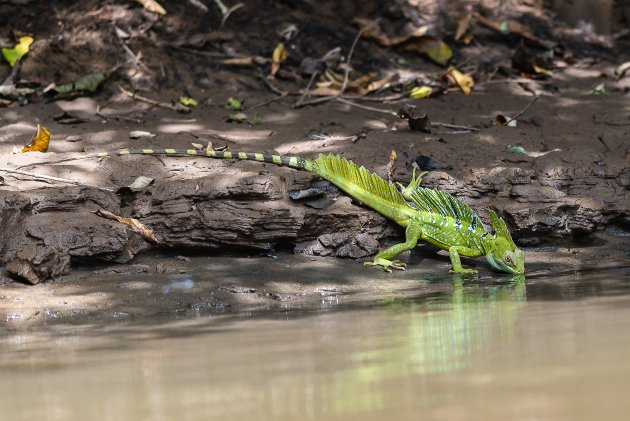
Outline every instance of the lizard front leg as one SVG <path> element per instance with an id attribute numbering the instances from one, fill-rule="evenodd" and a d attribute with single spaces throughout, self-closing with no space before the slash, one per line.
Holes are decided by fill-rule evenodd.
<path id="1" fill-rule="evenodd" d="M 385 271 L 391 272 L 390 268 L 400 270 L 404 270 L 406 264 L 398 260 L 391 260 L 402 252 L 413 249 L 416 245 L 418 240 L 420 237 L 422 232 L 420 224 L 412 223 L 406 228 L 406 241 L 392 246 L 378 253 L 375 257 L 373 262 L 366 262 L 365 265 L 378 266 L 382 266 Z"/>
<path id="2" fill-rule="evenodd" d="M 474 269 L 467 269 L 462 267 L 459 252 L 465 252 L 463 253 L 470 252 L 469 253 L 474 251 L 462 246 L 451 246 L 449 249 L 449 253 L 451 261 L 453 268 L 450 272 L 462 274 L 474 274 L 478 271 Z"/>

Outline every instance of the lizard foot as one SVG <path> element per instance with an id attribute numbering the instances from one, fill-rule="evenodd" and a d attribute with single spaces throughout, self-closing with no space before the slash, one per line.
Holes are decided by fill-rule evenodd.
<path id="1" fill-rule="evenodd" d="M 450 273 L 467 274 L 476 274 L 479 272 L 475 269 L 470 269 L 460 268 L 458 269 L 452 269 L 449 271 Z"/>
<path id="2" fill-rule="evenodd" d="M 373 262 L 365 262 L 364 265 L 369 266 L 382 266 L 386 272 L 392 272 L 391 269 L 401 270 L 405 270 L 406 264 L 398 260 L 391 261 L 387 259 L 381 258 L 375 258 Z"/>

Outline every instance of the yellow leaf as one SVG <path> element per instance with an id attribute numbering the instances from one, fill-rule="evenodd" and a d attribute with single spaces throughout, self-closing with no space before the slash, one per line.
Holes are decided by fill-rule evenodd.
<path id="1" fill-rule="evenodd" d="M 181 103 L 186 106 L 196 106 L 198 105 L 198 101 L 192 98 L 184 96 L 181 96 L 179 99 L 180 103 Z"/>
<path id="2" fill-rule="evenodd" d="M 2 53 L 4 57 L 9 63 L 13 67 L 15 63 L 23 57 L 29 50 L 30 46 L 33 42 L 33 38 L 29 36 L 20 37 L 20 41 L 13 49 L 5 48 L 2 49 Z"/>
<path id="3" fill-rule="evenodd" d="M 411 90 L 410 95 L 411 98 L 417 99 L 426 98 L 430 96 L 432 92 L 432 88 L 428 86 L 425 85 L 420 87 L 415 87 Z"/>
<path id="4" fill-rule="evenodd" d="M 426 55 L 435 62 L 441 65 L 446 65 L 452 56 L 452 51 L 448 45 L 442 41 L 429 35 L 424 35 L 417 38 L 413 38 L 406 42 L 402 47 L 403 50 L 408 51 L 415 51 Z"/>
<path id="5" fill-rule="evenodd" d="M 40 152 L 47 152 L 51 135 L 51 133 L 42 126 L 38 125 L 36 134 L 32 138 L 30 142 L 23 148 L 21 152 L 37 151 Z"/>
<path id="6" fill-rule="evenodd" d="M 446 65 L 452 56 L 452 51 L 447 44 L 440 40 L 435 40 L 426 51 L 426 55 L 434 61 L 442 65 Z"/>
<path id="7" fill-rule="evenodd" d="M 448 73 L 458 86 L 462 92 L 466 95 L 470 94 L 474 85 L 474 80 L 470 75 L 464 74 L 454 68 L 450 68 Z"/>
<path id="8" fill-rule="evenodd" d="M 166 10 L 155 0 L 137 0 L 144 8 L 151 12 L 156 13 L 162 15 L 166 15 Z"/>
<path id="9" fill-rule="evenodd" d="M 542 74 L 546 76 L 551 77 L 553 76 L 553 72 L 542 67 L 535 65 L 532 66 L 532 67 L 535 73 L 540 74 Z"/>
<path id="10" fill-rule="evenodd" d="M 275 48 L 272 57 L 272 65 L 270 73 L 268 76 L 268 79 L 274 79 L 276 74 L 280 67 L 280 64 L 286 60 L 288 56 L 285 46 L 283 42 L 279 42 Z"/>

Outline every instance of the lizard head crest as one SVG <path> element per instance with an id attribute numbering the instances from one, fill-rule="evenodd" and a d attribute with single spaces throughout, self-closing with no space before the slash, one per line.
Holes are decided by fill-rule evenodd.
<path id="1" fill-rule="evenodd" d="M 500 271 L 515 274 L 524 274 L 524 253 L 517 247 L 513 241 L 505 223 L 494 211 L 489 211 L 494 232 L 494 236 L 490 237 L 486 257 L 491 266 Z"/>

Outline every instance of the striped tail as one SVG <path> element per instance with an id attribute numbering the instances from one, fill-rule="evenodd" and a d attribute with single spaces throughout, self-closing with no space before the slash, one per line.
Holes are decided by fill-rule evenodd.
<path id="1" fill-rule="evenodd" d="M 300 157 L 292 156 L 275 155 L 264 153 L 221 151 L 190 149 L 154 148 L 147 148 L 145 149 L 123 149 L 112 151 L 102 152 L 58 160 L 41 162 L 47 164 L 51 164 L 79 160 L 94 158 L 133 155 L 156 155 L 179 156 L 194 156 L 218 159 L 229 159 L 254 161 L 273 164 L 281 166 L 285 166 L 297 169 L 310 171 L 314 171 L 314 162 Z"/>

